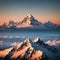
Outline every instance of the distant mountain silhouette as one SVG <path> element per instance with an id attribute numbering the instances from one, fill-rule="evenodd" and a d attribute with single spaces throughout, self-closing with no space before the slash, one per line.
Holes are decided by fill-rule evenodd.
<path id="1" fill-rule="evenodd" d="M 14 21 L 10 20 L 9 22 L 9 26 L 8 24 L 9 28 L 16 28 L 16 24 L 17 25 Z"/>
<path id="2" fill-rule="evenodd" d="M 5 24 L 5 23 L 1 26 L 0 27 L 1 28 L 5 29 L 6 28 L 12 28 L 10 29 L 19 28 L 26 28 L 26 27 L 30 28 L 34 28 L 47 29 L 59 29 L 60 27 L 60 26 L 55 24 L 50 21 L 49 21 L 45 23 L 44 24 L 40 22 L 36 19 L 35 20 L 34 16 L 31 15 L 33 14 L 29 14 L 20 22 L 15 22 L 11 20 L 10 20 L 8 25 Z"/>
<path id="3" fill-rule="evenodd" d="M 44 24 L 46 28 L 52 28 L 50 29 L 55 28 L 57 27 L 56 24 L 55 24 L 50 21 L 49 21 Z"/>

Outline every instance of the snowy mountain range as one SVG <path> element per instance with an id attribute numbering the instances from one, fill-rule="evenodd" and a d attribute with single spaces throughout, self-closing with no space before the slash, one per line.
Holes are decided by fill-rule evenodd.
<path id="1" fill-rule="evenodd" d="M 31 41 L 30 39 L 28 39 L 24 40 L 24 41 L 17 44 L 13 44 L 15 43 L 11 44 L 11 47 L 4 50 L 1 50 L 0 53 L 0 60 L 60 60 L 60 56 L 59 58 L 60 54 L 60 41 L 55 41 L 57 40 L 53 41 L 50 41 L 44 42 L 39 39 L 41 38 L 37 38 Z M 50 43 L 51 43 L 51 44 L 50 45 Z"/>
<path id="2" fill-rule="evenodd" d="M 7 26 L 5 23 L 1 26 L 0 27 L 1 28 L 26 28 L 26 27 L 30 28 L 34 28 L 47 29 L 59 29 L 60 27 L 60 25 L 57 25 L 53 23 L 50 21 L 49 21 L 45 23 L 44 24 L 40 22 L 36 19 L 30 14 L 29 14 L 20 22 L 9 21 L 9 24 Z"/>

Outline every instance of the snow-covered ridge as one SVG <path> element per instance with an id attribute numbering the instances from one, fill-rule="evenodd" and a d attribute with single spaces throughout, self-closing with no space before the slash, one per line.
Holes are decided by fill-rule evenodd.
<path id="1" fill-rule="evenodd" d="M 60 27 L 60 25 L 57 25 L 50 21 L 43 23 L 36 19 L 35 18 L 32 14 L 29 13 L 24 19 L 19 22 L 15 22 L 12 20 L 10 20 L 8 25 L 7 26 L 5 22 L 1 27 L 0 25 L 0 28 L 4 30 L 4 29 L 9 28 L 7 29 L 11 28 L 9 29 L 20 28 L 26 28 L 26 27 L 30 28 L 34 27 L 34 28 L 47 29 L 59 29 Z"/>
<path id="2" fill-rule="evenodd" d="M 15 43 L 10 45 L 13 46 L 9 48 L 4 50 L 0 51 L 0 60 L 2 59 L 3 60 L 14 60 L 12 59 L 17 60 L 21 60 L 19 59 L 24 60 L 59 60 L 60 59 L 59 55 L 60 57 L 60 49 L 59 51 L 60 47 L 60 40 L 58 41 L 54 40 L 56 41 L 50 41 L 44 42 L 39 39 L 41 38 L 37 38 L 31 41 L 30 39 L 28 39 L 24 40 L 24 41 L 17 44 Z"/>

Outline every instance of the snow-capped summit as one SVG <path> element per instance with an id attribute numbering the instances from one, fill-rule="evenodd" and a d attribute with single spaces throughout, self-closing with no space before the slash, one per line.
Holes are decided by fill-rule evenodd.
<path id="1" fill-rule="evenodd" d="M 32 41 L 35 42 L 35 43 L 39 41 L 37 40 L 40 40 L 38 37 Z"/>
<path id="2" fill-rule="evenodd" d="M 36 19 L 34 17 L 30 12 L 23 20 L 21 23 L 21 25 L 26 25 L 37 26 L 41 26 L 42 28 L 43 24 Z"/>
<path id="3" fill-rule="evenodd" d="M 42 44 L 44 44 L 43 41 L 39 40 L 41 39 L 37 37 L 37 38 L 32 41 L 35 43 L 37 43 L 41 45 Z"/>
<path id="4" fill-rule="evenodd" d="M 31 13 L 28 13 L 28 16 L 29 18 L 32 17 Z"/>
<path id="5" fill-rule="evenodd" d="M 31 13 L 30 13 L 23 19 L 22 24 L 25 24 L 23 23 L 31 25 L 31 20 L 35 20 L 33 16 L 32 17 Z"/>

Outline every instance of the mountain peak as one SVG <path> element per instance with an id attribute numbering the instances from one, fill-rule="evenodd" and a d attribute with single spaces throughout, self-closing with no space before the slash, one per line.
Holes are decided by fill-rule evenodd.
<path id="1" fill-rule="evenodd" d="M 50 26 L 48 25 L 54 26 L 55 24 L 53 22 L 49 21 L 44 24 L 47 25 Z"/>
<path id="2" fill-rule="evenodd" d="M 31 13 L 27 13 L 29 14 L 23 19 L 22 23 L 24 24 L 25 22 L 25 24 L 34 25 L 35 26 L 40 25 L 40 22 L 34 18 L 34 15 L 33 17 Z"/>
<path id="3" fill-rule="evenodd" d="M 28 17 L 30 18 L 32 16 L 31 13 L 28 13 Z"/>

